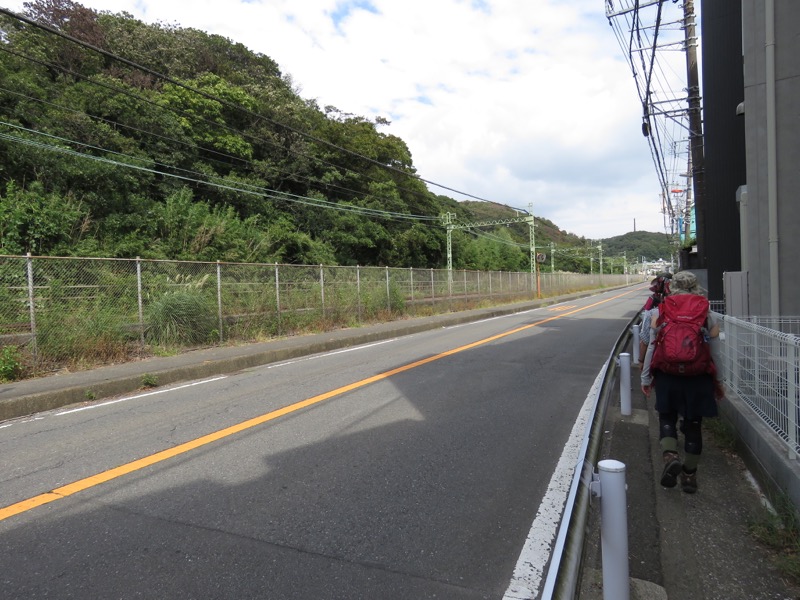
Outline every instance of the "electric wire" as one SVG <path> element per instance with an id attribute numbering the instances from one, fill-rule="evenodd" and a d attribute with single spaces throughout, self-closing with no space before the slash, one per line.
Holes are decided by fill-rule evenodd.
<path id="1" fill-rule="evenodd" d="M 229 154 L 224 153 L 186 140 L 181 140 L 135 127 L 116 121 L 112 121 L 95 115 L 91 115 L 80 110 L 23 94 L 0 86 L 0 91 L 62 110 L 85 116 L 92 120 L 105 123 L 115 128 L 121 128 L 154 137 L 161 140 L 170 142 L 217 156 L 253 169 L 256 165 L 251 161 Z M 366 192 L 356 190 L 328 182 L 322 182 L 303 175 L 294 174 L 294 178 L 329 189 L 333 189 L 343 192 L 347 192 L 357 196 L 367 196 Z M 230 162 L 204 157 L 207 160 L 226 167 L 230 166 Z M 149 102 L 148 100 L 139 96 L 133 95 L 133 97 Z M 181 170 L 180 168 L 160 163 L 164 166 Z M 324 163 L 321 159 L 308 156 Z M 375 181 L 379 180 L 369 177 Z"/>
<path id="2" fill-rule="evenodd" d="M 284 200 L 290 202 L 377 217 L 399 220 L 434 221 L 439 223 L 439 218 L 427 216 L 385 211 L 302 196 L 238 182 L 237 186 L 210 181 L 204 181 L 183 175 L 162 171 L 137 164 L 124 162 L 73 150 L 62 146 L 56 146 L 2 133 L 0 133 L 0 139 L 35 147 L 72 156 L 181 180 L 214 187 L 220 189 L 259 196 L 264 198 Z M 63 142 L 76 144 L 84 147 L 102 151 L 138 162 L 155 162 L 148 159 L 127 155 L 47 134 L 0 121 L 0 125 L 22 130 L 26 132 L 44 136 Z"/>

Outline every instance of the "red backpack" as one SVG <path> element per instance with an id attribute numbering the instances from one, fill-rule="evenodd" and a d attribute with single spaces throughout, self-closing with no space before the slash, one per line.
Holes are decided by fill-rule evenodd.
<path id="1" fill-rule="evenodd" d="M 681 294 L 672 296 L 667 296 L 659 306 L 659 315 L 657 323 L 661 326 L 656 337 L 655 348 L 651 364 L 651 369 L 675 375 L 689 376 L 703 374 L 713 374 L 715 370 L 708 343 L 702 330 L 706 323 L 709 307 L 708 301 L 705 297 L 693 294 Z"/>

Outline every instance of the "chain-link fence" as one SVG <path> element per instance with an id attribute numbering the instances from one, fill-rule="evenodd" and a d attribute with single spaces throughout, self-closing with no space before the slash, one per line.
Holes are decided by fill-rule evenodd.
<path id="1" fill-rule="evenodd" d="M 427 269 L 192 262 L 142 260 L 0 256 L 0 369 L 14 363 L 29 375 L 65 366 L 78 367 L 163 352 L 222 343 L 259 341 L 278 336 L 472 308 L 490 303 L 502 303 L 624 284 L 626 275 L 595 274 L 455 271 Z"/>

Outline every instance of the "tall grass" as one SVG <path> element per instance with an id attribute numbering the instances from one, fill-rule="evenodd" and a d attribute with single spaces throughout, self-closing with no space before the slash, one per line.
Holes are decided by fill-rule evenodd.
<path id="1" fill-rule="evenodd" d="M 211 341 L 214 334 L 218 334 L 218 324 L 214 304 L 199 292 L 179 290 L 165 293 L 148 305 L 145 317 L 146 326 L 145 337 L 149 343 L 168 346 L 173 345 L 197 345 Z"/>

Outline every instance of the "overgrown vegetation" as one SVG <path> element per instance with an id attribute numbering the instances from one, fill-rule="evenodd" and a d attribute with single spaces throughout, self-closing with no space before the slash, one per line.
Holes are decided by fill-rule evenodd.
<path id="1" fill-rule="evenodd" d="M 150 343 L 165 346 L 191 346 L 210 342 L 214 333 L 218 336 L 217 321 L 213 304 L 199 292 L 186 290 L 169 292 L 149 303 L 145 321 L 148 323 L 146 338 Z"/>
<path id="2" fill-rule="evenodd" d="M 776 565 L 782 573 L 800 583 L 800 520 L 791 499 L 787 495 L 783 494 L 772 500 L 773 511 L 766 509 L 750 524 L 750 530 L 756 539 L 776 551 L 775 558 Z"/>
<path id="3" fill-rule="evenodd" d="M 21 378 L 23 371 L 21 354 L 17 346 L 9 345 L 0 349 L 0 382 L 14 381 Z"/>

